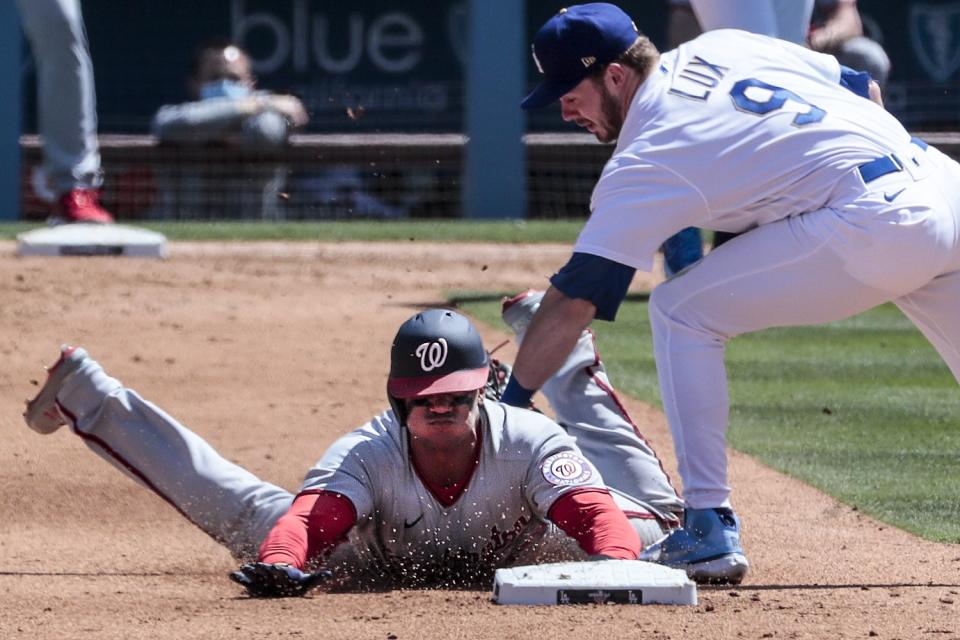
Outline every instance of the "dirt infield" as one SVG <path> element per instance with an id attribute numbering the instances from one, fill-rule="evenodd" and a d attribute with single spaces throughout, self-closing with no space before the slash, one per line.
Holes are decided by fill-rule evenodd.
<path id="1" fill-rule="evenodd" d="M 960 546 L 929 543 L 876 522 L 739 454 L 731 458 L 732 479 L 752 570 L 740 588 L 700 588 L 700 605 L 686 608 L 594 606 L 526 608 L 493 606 L 486 591 L 399 591 L 371 594 L 317 594 L 302 600 L 251 601 L 225 577 L 235 564 L 229 555 L 160 500 L 104 463 L 66 429 L 45 437 L 30 432 L 21 422 L 22 405 L 63 341 L 83 345 L 115 375 L 180 418 L 227 456 L 264 478 L 292 489 L 332 439 L 383 409 L 389 343 L 397 326 L 417 307 L 442 301 L 443 291 L 538 287 L 568 257 L 568 247 L 356 244 L 174 244 L 166 262 L 99 258 L 15 259 L 11 242 L 0 244 L 0 429 L 4 435 L 0 456 L 0 638 L 323 638 L 505 638 L 550 636 L 608 638 L 913 638 L 960 639 Z M 673 472 L 672 450 L 662 415 L 634 401 L 629 407 Z M 483 328 L 488 345 L 508 337 L 500 328 Z"/>

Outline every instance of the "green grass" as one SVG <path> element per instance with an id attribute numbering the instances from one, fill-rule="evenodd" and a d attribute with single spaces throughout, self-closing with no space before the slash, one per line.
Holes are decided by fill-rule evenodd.
<path id="1" fill-rule="evenodd" d="M 268 223 L 256 222 L 136 222 L 136 226 L 160 232 L 173 241 L 361 241 L 418 241 L 524 243 L 572 243 L 583 224 L 583 220 L 485 221 L 441 220 L 418 220 L 414 221 L 343 221 Z M 0 239 L 14 239 L 18 233 L 43 227 L 43 223 L 0 223 Z"/>
<path id="2" fill-rule="evenodd" d="M 730 445 L 774 468 L 810 484 L 878 519 L 931 540 L 960 543 L 960 389 L 932 347 L 893 305 L 886 305 L 850 319 L 822 326 L 769 330 L 733 339 L 728 346 L 727 358 L 731 396 Z M 597 323 L 598 340 L 613 382 L 624 392 L 660 407 L 646 304 L 641 298 L 625 302 L 615 323 Z M 481 320 L 502 327 L 497 302 L 479 302 L 460 305 Z"/>
<path id="3" fill-rule="evenodd" d="M 0 239 L 5 240 L 14 239 L 17 234 L 37 228 L 42 225 L 30 223 L 15 222 L 15 223 L 5 222 L 0 224 Z"/>
<path id="4" fill-rule="evenodd" d="M 934 351 L 898 310 L 888 305 L 848 320 L 820 327 L 771 330 L 735 339 L 729 345 L 727 358 L 732 401 L 730 439 L 731 445 L 882 520 L 934 540 L 960 542 L 960 395 L 955 382 Z M 140 226 L 162 232 L 173 241 L 414 241 L 531 243 L 548 242 L 572 243 L 583 221 L 486 221 L 432 220 L 395 222 L 187 223 L 145 223 Z M 655 405 L 660 405 L 645 300 L 629 299 L 614 323 L 598 323 L 598 337 L 612 379 L 622 391 Z M 486 292 L 462 305 L 482 321 L 499 327 L 499 295 Z M 23 223 L 0 223 L 0 239 L 14 239 L 17 234 L 44 225 Z"/>

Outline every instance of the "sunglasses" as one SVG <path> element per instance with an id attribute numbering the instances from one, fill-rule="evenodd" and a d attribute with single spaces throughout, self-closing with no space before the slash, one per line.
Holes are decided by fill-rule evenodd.
<path id="1" fill-rule="evenodd" d="M 475 392 L 468 392 L 459 394 L 450 393 L 442 394 L 435 394 L 406 400 L 410 407 L 425 407 L 433 405 L 471 406 L 477 397 Z"/>

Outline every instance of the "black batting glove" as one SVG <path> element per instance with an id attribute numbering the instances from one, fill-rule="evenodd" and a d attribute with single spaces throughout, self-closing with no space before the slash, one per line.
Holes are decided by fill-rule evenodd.
<path id="1" fill-rule="evenodd" d="M 330 577 L 330 573 L 325 571 L 313 572 L 305 572 L 291 565 L 284 563 L 269 563 L 257 562 L 244 564 L 240 568 L 229 575 L 230 579 L 245 587 L 251 597 L 297 597 L 302 596 L 317 584 Z"/>

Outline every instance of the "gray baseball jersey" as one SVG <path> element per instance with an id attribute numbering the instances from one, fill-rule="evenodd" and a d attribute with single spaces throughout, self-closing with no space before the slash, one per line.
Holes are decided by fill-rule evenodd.
<path id="1" fill-rule="evenodd" d="M 534 412 L 487 402 L 481 411 L 482 439 L 478 463 L 462 495 L 450 506 L 443 505 L 421 480 L 410 460 L 407 436 L 390 410 L 338 440 L 307 475 L 301 490 L 328 490 L 347 496 L 356 508 L 358 522 L 351 534 L 352 547 L 365 566 L 376 566 L 408 582 L 419 575 L 428 580 L 460 571 L 481 572 L 511 562 L 518 554 L 544 538 L 547 528 L 546 516 L 555 499 L 569 491 L 586 488 L 605 488 L 601 476 L 592 464 L 583 457 L 572 438 L 552 420 Z"/>

